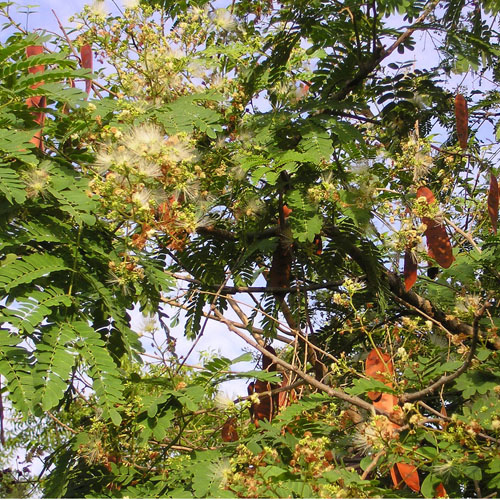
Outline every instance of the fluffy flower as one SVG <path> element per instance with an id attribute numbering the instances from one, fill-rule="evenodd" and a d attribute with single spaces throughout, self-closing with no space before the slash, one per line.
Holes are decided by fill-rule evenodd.
<path id="1" fill-rule="evenodd" d="M 232 398 L 227 394 L 223 392 L 218 392 L 216 396 L 215 395 L 214 403 L 216 407 L 220 410 L 225 411 L 234 406 L 234 403 Z"/>
<path id="2" fill-rule="evenodd" d="M 195 151 L 189 144 L 188 140 L 184 138 L 181 138 L 177 135 L 169 137 L 165 144 L 168 148 L 169 152 L 169 159 L 173 162 L 189 161 L 195 158 Z"/>
<path id="3" fill-rule="evenodd" d="M 135 164 L 138 158 L 134 154 L 122 147 L 115 149 L 110 149 L 108 146 L 98 151 L 96 156 L 95 165 L 99 173 L 102 174 L 110 170 L 116 169 L 116 167 L 123 167 L 127 168 Z"/>
<path id="4" fill-rule="evenodd" d="M 215 12 L 213 16 L 213 21 L 216 26 L 226 31 L 234 31 L 237 26 L 237 22 L 235 18 L 227 9 L 223 8 L 218 8 Z"/>
<path id="5" fill-rule="evenodd" d="M 25 177 L 26 185 L 26 189 L 28 197 L 32 198 L 44 193 L 50 179 L 50 175 L 48 171 L 43 168 L 39 168 L 30 170 Z"/>
<path id="6" fill-rule="evenodd" d="M 140 160 L 137 165 L 137 171 L 139 174 L 149 178 L 156 178 L 161 176 L 162 174 L 161 170 L 158 165 L 144 160 Z"/>
<path id="7" fill-rule="evenodd" d="M 153 155 L 158 154 L 161 150 L 164 138 L 162 131 L 156 126 L 156 125 L 150 124 L 142 124 L 135 127 L 128 131 L 121 142 L 129 149 L 140 155 Z"/>
<path id="8" fill-rule="evenodd" d="M 140 0 L 123 0 L 123 4 L 124 8 L 129 9 L 133 9 L 137 8 L 140 4 Z"/>
<path id="9" fill-rule="evenodd" d="M 109 14 L 109 10 L 107 6 L 106 5 L 104 0 L 94 0 L 90 6 L 89 5 L 90 13 L 90 14 L 96 17 L 104 18 Z"/>
<path id="10" fill-rule="evenodd" d="M 151 198 L 152 200 L 151 192 L 147 189 L 142 189 L 139 191 L 135 192 L 132 196 L 132 201 L 140 208 L 145 209 L 149 209 L 149 205 Z"/>

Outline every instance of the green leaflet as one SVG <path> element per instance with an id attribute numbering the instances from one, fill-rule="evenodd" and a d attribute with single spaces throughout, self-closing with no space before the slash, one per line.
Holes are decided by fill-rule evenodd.
<path id="1" fill-rule="evenodd" d="M 32 358 L 28 351 L 24 348 L 19 346 L 22 339 L 13 335 L 2 329 L 0 332 L 0 374 L 5 377 L 7 384 L 7 388 L 15 408 L 26 415 L 31 409 L 31 402 L 33 395 L 33 387 L 31 373 L 31 368 Z"/>
<path id="2" fill-rule="evenodd" d="M 88 180 L 77 178 L 74 172 L 51 165 L 46 168 L 51 172 L 50 185 L 46 190 L 55 197 L 59 203 L 59 208 L 67 213 L 79 224 L 86 224 L 90 226 L 94 225 L 96 220 L 94 215 L 90 213 L 97 208 L 97 201 L 88 194 Z"/>
<path id="3" fill-rule="evenodd" d="M 27 47 L 31 45 L 40 45 L 50 40 L 52 36 L 41 36 L 37 33 L 27 33 L 20 37 L 16 41 L 12 41 L 0 49 L 0 61 L 2 64 L 15 54 L 20 52 L 24 52 Z"/>
<path id="4" fill-rule="evenodd" d="M 0 267 L 0 285 L 6 293 L 21 284 L 30 283 L 37 279 L 53 272 L 61 271 L 70 269 L 61 258 L 48 254 L 33 254 L 9 263 L 10 264 Z"/>
<path id="5" fill-rule="evenodd" d="M 67 78 L 88 78 L 92 75 L 90 71 L 86 69 L 55 69 L 53 70 L 46 70 L 46 71 L 33 74 L 24 75 L 17 79 L 16 80 L 15 89 L 18 90 L 26 89 L 38 83 L 43 82 L 45 83 L 58 82 Z"/>
<path id="6" fill-rule="evenodd" d="M 80 338 L 81 342 L 76 345 L 84 361 L 88 366 L 89 374 L 93 381 L 93 388 L 100 404 L 103 409 L 103 418 L 107 419 L 110 418 L 115 425 L 119 425 L 121 421 L 120 413 L 116 409 L 123 401 L 122 395 L 123 389 L 119 371 L 98 333 L 86 323 L 82 321 L 76 321 L 71 326 Z"/>
<path id="7" fill-rule="evenodd" d="M 33 131 L 22 131 L 16 130 L 0 129 L 0 150 L 4 152 L 3 158 L 14 158 L 33 166 L 39 162 L 31 152 L 35 145 L 29 141 L 33 136 Z"/>
<path id="8" fill-rule="evenodd" d="M 388 393 L 395 394 L 396 392 L 395 390 L 389 387 L 382 382 L 372 378 L 368 379 L 357 379 L 353 384 L 353 386 L 345 389 L 346 393 L 354 395 L 358 395 L 366 393 L 371 391 Z"/>
<path id="9" fill-rule="evenodd" d="M 20 331 L 32 334 L 37 327 L 52 313 L 51 308 L 63 304 L 69 307 L 71 304 L 71 299 L 63 290 L 53 287 L 47 287 L 44 291 L 32 290 L 29 294 L 22 297 L 16 297 L 16 306 L 9 309 L 4 309 L 0 314 L 0 322 L 7 322 Z"/>
<path id="10" fill-rule="evenodd" d="M 44 54 L 30 56 L 24 60 L 11 64 L 6 64 L 0 67 L 0 79 L 3 79 L 11 75 L 18 73 L 26 74 L 28 69 L 40 65 L 48 66 L 49 65 L 56 64 L 60 67 L 67 67 L 72 68 L 75 66 L 75 62 L 68 59 L 65 54 L 59 53 L 42 53 Z"/>
<path id="11" fill-rule="evenodd" d="M 6 167 L 0 167 L 0 192 L 2 192 L 7 200 L 12 204 L 14 200 L 18 205 L 24 202 L 26 198 L 26 192 L 25 185 L 14 170 Z"/>
<path id="12" fill-rule="evenodd" d="M 67 387 L 67 380 L 75 361 L 75 352 L 71 349 L 71 345 L 76 338 L 75 330 L 67 322 L 60 325 L 54 325 L 44 332 L 42 339 L 36 346 L 35 356 L 37 360 L 33 372 L 34 397 L 33 404 L 35 405 L 39 404 L 43 412 L 51 409 L 57 405 L 61 399 Z"/>
<path id="13" fill-rule="evenodd" d="M 221 132 L 222 128 L 219 123 L 221 119 L 220 115 L 215 111 L 199 105 L 190 97 L 182 97 L 155 111 L 154 115 L 157 119 L 164 127 L 166 132 L 170 135 L 174 135 L 178 133 L 192 133 L 195 128 L 207 134 L 210 138 L 215 139 L 217 136 L 217 132 Z"/>
<path id="14" fill-rule="evenodd" d="M 319 164 L 323 161 L 328 162 L 333 152 L 332 140 L 327 130 L 320 126 L 311 123 L 302 130 L 302 138 L 298 146 L 302 148 L 307 155 L 307 161 L 311 161 L 312 163 Z"/>
<path id="15" fill-rule="evenodd" d="M 316 207 L 308 203 L 307 200 L 300 191 L 296 190 L 288 194 L 286 198 L 287 205 L 292 209 L 292 213 L 290 217 L 290 222 L 294 237 L 300 242 L 313 241 L 315 235 L 321 232 L 322 224 L 322 220 L 317 211 Z"/>

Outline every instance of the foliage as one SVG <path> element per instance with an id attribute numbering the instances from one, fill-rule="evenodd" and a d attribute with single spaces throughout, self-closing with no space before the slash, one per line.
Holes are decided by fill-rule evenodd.
<path id="1" fill-rule="evenodd" d="M 107 12 L 102 2 L 95 2 L 76 17 L 77 27 L 57 35 L 25 32 L 12 16 L 10 3 L 0 3 L 5 25 L 0 60 L 0 234 L 0 350 L 2 449 L 1 496 L 92 497 L 471 497 L 494 496 L 500 485 L 500 386 L 498 296 L 500 289 L 497 168 L 499 91 L 498 10 L 495 2 L 377 0 L 369 3 L 243 0 L 221 8 L 210 2 L 151 1 L 131 2 L 116 16 Z M 204 334 L 208 319 L 245 340 L 263 362 L 252 371 L 237 367 L 249 354 L 231 360 L 214 353 L 195 366 L 180 357 L 169 327 L 167 306 L 185 314 L 184 334 L 192 341 Z M 248 394 L 232 402 L 221 391 L 220 384 L 235 379 L 252 383 Z M 154 319 L 143 333 L 130 328 L 133 308 Z M 434 47 L 435 63 L 421 62 L 415 50 L 423 42 Z M 13 472 L 10 457 L 17 448 L 24 448 L 28 465 Z M 44 464 L 39 476 L 30 464 L 37 456 Z"/>

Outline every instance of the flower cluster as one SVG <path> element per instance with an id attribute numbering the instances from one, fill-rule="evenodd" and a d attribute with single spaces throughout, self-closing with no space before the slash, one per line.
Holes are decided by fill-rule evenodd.
<path id="1" fill-rule="evenodd" d="M 198 195 L 197 183 L 202 174 L 201 169 L 193 164 L 196 159 L 196 151 L 190 136 L 180 134 L 168 137 L 158 125 L 146 123 L 132 127 L 124 132 L 116 131 L 114 135 L 114 141 L 102 145 L 98 150 L 95 162 L 95 175 L 90 187 L 93 193 L 99 196 L 111 220 L 125 216 L 134 223 L 141 224 L 142 231 L 132 237 L 135 245 L 142 248 L 150 236 L 157 231 L 168 233 L 174 243 L 178 247 L 195 226 L 194 211 L 188 207 Z"/>

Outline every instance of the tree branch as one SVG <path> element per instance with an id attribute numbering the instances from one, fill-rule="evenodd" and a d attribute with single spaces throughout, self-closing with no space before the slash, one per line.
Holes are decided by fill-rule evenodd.
<path id="1" fill-rule="evenodd" d="M 403 283 L 398 274 L 387 270 L 383 269 L 387 282 L 392 293 L 405 301 L 415 308 L 416 312 L 427 319 L 434 320 L 442 325 L 446 329 L 455 334 L 463 334 L 469 337 L 473 336 L 473 329 L 471 325 L 467 324 L 437 308 L 428 300 L 422 297 L 412 290 L 406 291 Z M 362 251 L 347 239 L 343 237 L 343 233 L 337 228 L 332 226 L 323 228 L 327 235 L 332 238 L 342 238 L 347 252 L 358 264 L 363 270 L 367 276 L 373 275 L 374 269 L 367 266 L 365 256 Z M 228 231 L 213 228 L 209 230 L 203 229 L 202 234 L 212 235 L 217 238 L 224 236 L 224 240 L 230 240 L 235 241 L 239 239 L 235 233 Z M 258 234 L 263 238 L 267 235 L 276 235 L 277 227 L 275 227 Z M 332 282 L 331 287 L 337 286 L 337 282 Z M 266 291 L 272 292 L 271 288 L 265 287 Z M 294 290 L 290 289 L 291 294 Z M 322 288 L 326 288 L 323 284 Z"/>
<path id="2" fill-rule="evenodd" d="M 334 289 L 339 287 L 343 284 L 343 280 L 321 283 L 315 283 L 308 285 L 301 285 L 287 288 L 266 286 L 264 287 L 227 286 L 222 287 L 221 292 L 222 294 L 229 295 L 240 293 L 271 293 L 278 292 L 295 293 L 307 291 L 313 291 L 323 289 Z M 173 273 L 172 277 L 200 286 L 200 288 L 207 288 L 213 290 L 218 290 L 221 285 L 208 285 L 203 283 L 199 280 L 175 273 Z"/>
<path id="3" fill-rule="evenodd" d="M 226 325 L 228 329 L 237 335 L 250 345 L 269 358 L 275 363 L 296 374 L 306 383 L 325 393 L 334 398 L 340 399 L 365 410 L 373 414 L 380 414 L 385 416 L 391 421 L 399 425 L 403 424 L 397 416 L 376 408 L 371 404 L 356 396 L 351 396 L 339 390 L 333 388 L 321 382 L 294 366 L 274 355 L 261 346 L 256 342 L 233 326 L 233 324 L 224 317 L 218 309 L 214 309 L 214 312 L 220 321 Z"/>
<path id="4" fill-rule="evenodd" d="M 474 315 L 472 340 L 470 349 L 467 358 L 459 369 L 452 374 L 443 376 L 426 388 L 416 392 L 403 394 L 400 398 L 401 403 L 409 402 L 421 399 L 448 383 L 454 380 L 468 369 L 474 357 L 477 345 L 479 334 L 479 321 L 489 305 L 489 302 L 485 302 L 481 308 Z"/>
<path id="5" fill-rule="evenodd" d="M 408 29 L 386 50 L 382 49 L 373 53 L 371 58 L 363 64 L 357 74 L 345 84 L 343 88 L 338 91 L 332 96 L 335 101 L 340 101 L 344 99 L 375 70 L 378 65 L 386 58 L 390 55 L 415 31 L 420 28 L 420 25 L 425 19 L 435 8 L 439 3 L 440 0 L 432 0 L 425 8 L 422 13 Z"/>

